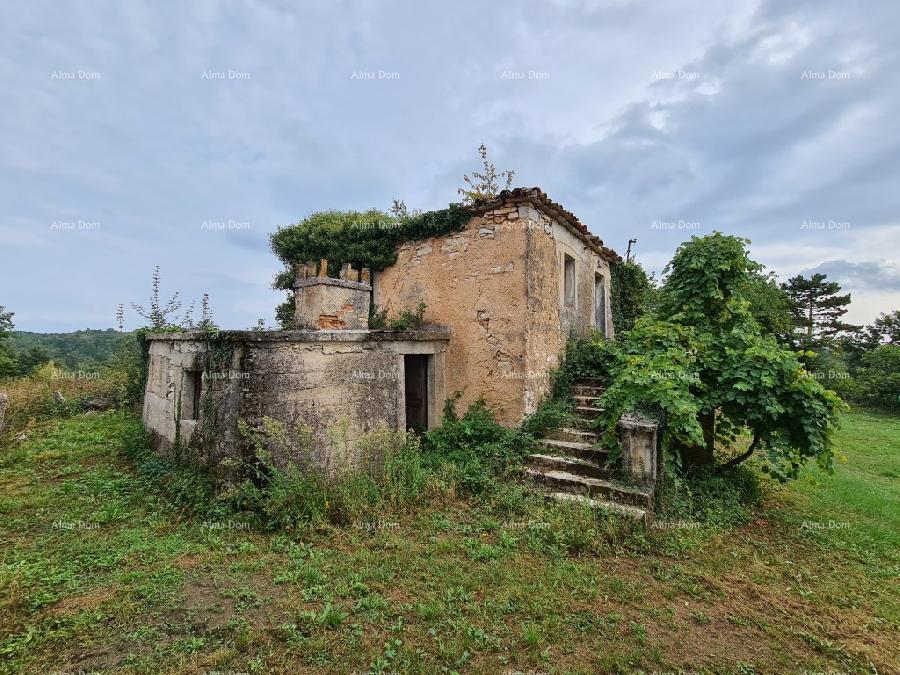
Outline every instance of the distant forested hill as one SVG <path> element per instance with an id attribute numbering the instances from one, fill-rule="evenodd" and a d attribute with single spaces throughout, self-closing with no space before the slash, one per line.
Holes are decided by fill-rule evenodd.
<path id="1" fill-rule="evenodd" d="M 118 350 L 124 334 L 110 328 L 105 330 L 89 329 L 66 333 L 38 333 L 22 331 L 11 331 L 7 343 L 18 355 L 30 354 L 35 355 L 42 352 L 50 359 L 59 365 L 71 369 L 102 363 L 110 358 Z"/>

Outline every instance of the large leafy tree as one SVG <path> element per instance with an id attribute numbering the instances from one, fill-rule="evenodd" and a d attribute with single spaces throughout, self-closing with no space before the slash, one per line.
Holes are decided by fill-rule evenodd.
<path id="1" fill-rule="evenodd" d="M 886 343 L 862 354 L 859 367 L 855 375 L 856 397 L 864 404 L 894 410 L 900 409 L 900 344 L 892 343 Z"/>
<path id="2" fill-rule="evenodd" d="M 633 260 L 627 261 L 616 260 L 610 263 L 611 277 L 611 291 L 610 295 L 613 324 L 617 332 L 625 332 L 631 330 L 638 318 L 644 315 L 652 306 L 656 290 L 651 276 L 647 274 L 640 264 Z"/>
<path id="3" fill-rule="evenodd" d="M 617 420 L 625 412 L 649 408 L 661 413 L 665 421 L 663 441 L 669 459 L 688 465 L 713 465 L 717 448 L 733 448 L 736 437 L 746 431 L 752 440 L 746 449 L 724 463 L 736 464 L 759 452 L 765 455 L 764 467 L 780 480 L 795 477 L 806 460 L 813 457 L 826 471 L 831 469 L 833 454 L 831 436 L 841 399 L 807 374 L 796 353 L 783 346 L 763 330 L 751 312 L 746 292 L 749 278 L 761 268 L 747 256 L 747 240 L 718 233 L 692 239 L 680 247 L 666 270 L 668 274 L 656 312 L 639 320 L 634 330 L 622 337 L 612 369 L 612 380 L 604 398 L 606 409 L 602 422 L 611 441 Z"/>
<path id="4" fill-rule="evenodd" d="M 795 336 L 799 345 L 805 349 L 817 350 L 829 345 L 841 334 L 858 330 L 859 327 L 844 323 L 841 319 L 846 313 L 851 300 L 850 294 L 841 294 L 841 287 L 837 282 L 827 281 L 827 275 L 817 273 L 808 278 L 799 275 L 790 279 L 782 287 L 790 298 L 795 327 Z"/>
<path id="5" fill-rule="evenodd" d="M 774 336 L 780 343 L 787 344 L 791 343 L 791 336 L 794 326 L 791 298 L 779 285 L 773 272 L 765 272 L 761 268 L 757 270 L 751 270 L 741 290 L 741 294 L 749 303 L 749 310 L 760 326 L 764 333 Z"/>

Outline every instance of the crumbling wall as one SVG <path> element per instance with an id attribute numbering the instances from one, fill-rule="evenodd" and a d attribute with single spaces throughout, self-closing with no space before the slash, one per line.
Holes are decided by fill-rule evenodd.
<path id="1" fill-rule="evenodd" d="M 220 371 L 203 373 L 198 419 L 187 419 L 185 397 L 190 396 L 189 373 L 203 372 L 204 353 L 211 348 L 201 332 L 156 335 L 151 338 L 149 369 L 142 416 L 156 448 L 167 453 L 178 447 L 182 457 L 210 467 L 216 480 L 227 480 L 232 474 L 222 459 L 245 460 L 246 442 L 238 436 L 238 418 L 257 428 L 265 416 L 279 421 L 286 432 L 287 445 L 270 444 L 273 462 L 284 469 L 290 464 L 314 467 L 332 475 L 377 464 L 382 458 L 367 455 L 360 438 L 383 423 L 391 430 L 405 430 L 404 354 L 431 354 L 433 372 L 429 374 L 430 415 L 445 398 L 444 355 L 450 332 L 436 328 L 428 331 L 232 331 L 221 340 L 228 365 Z"/>
<path id="2" fill-rule="evenodd" d="M 197 425 L 194 419 L 185 419 L 179 410 L 184 404 L 183 400 L 186 382 L 186 371 L 202 371 L 201 353 L 206 349 L 203 343 L 196 341 L 151 341 L 149 353 L 149 363 L 143 410 L 143 417 L 145 425 L 151 432 L 155 446 L 163 450 L 170 450 L 177 442 L 184 446 L 189 444 Z"/>
<path id="3" fill-rule="evenodd" d="M 606 335 L 612 337 L 613 331 L 609 298 L 610 274 L 608 262 L 590 248 L 561 223 L 527 203 L 519 206 L 520 223 L 528 234 L 526 267 L 529 316 L 526 335 L 526 346 L 525 413 L 533 412 L 540 401 L 549 390 L 551 371 L 557 368 L 569 335 L 586 335 L 595 329 L 595 279 L 598 274 L 606 280 Z M 565 300 L 564 261 L 566 254 L 575 261 L 575 306 L 567 306 Z"/>
<path id="4" fill-rule="evenodd" d="M 446 356 L 447 392 L 463 392 L 459 405 L 461 410 L 482 395 L 497 412 L 498 421 L 512 425 L 521 419 L 523 408 L 526 324 L 529 319 L 525 285 L 526 232 L 519 221 L 518 209 L 510 205 L 470 219 L 464 231 L 405 244 L 399 248 L 396 264 L 375 275 L 374 292 L 376 305 L 395 314 L 405 307 L 415 308 L 421 300 L 428 304 L 425 321 L 452 326 L 453 334 Z"/>

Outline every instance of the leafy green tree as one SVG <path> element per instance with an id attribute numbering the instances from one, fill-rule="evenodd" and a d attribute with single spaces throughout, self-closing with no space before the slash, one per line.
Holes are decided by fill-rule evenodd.
<path id="1" fill-rule="evenodd" d="M 796 354 L 765 333 L 750 311 L 750 301 L 744 296 L 749 277 L 761 267 L 749 259 L 746 249 L 748 240 L 716 233 L 682 243 L 666 270 L 668 274 L 656 312 L 637 321 L 634 330 L 622 337 L 611 373 L 612 379 L 603 400 L 606 408 L 602 421 L 607 441 L 614 441 L 616 424 L 622 413 L 650 408 L 665 418 L 663 441 L 669 460 L 690 465 L 713 465 L 716 447 L 732 447 L 736 438 L 747 429 L 752 439 L 748 448 L 725 463 L 736 465 L 759 451 L 765 455 L 764 467 L 780 480 L 796 477 L 806 460 L 813 457 L 825 470 L 832 470 L 833 453 L 831 438 L 841 400 L 806 372 Z"/>
<path id="2" fill-rule="evenodd" d="M 862 403 L 877 407 L 895 410 L 900 409 L 900 344 L 890 343 L 881 345 L 863 354 L 861 358 L 861 365 L 855 376 L 855 395 Z"/>
<path id="3" fill-rule="evenodd" d="M 761 268 L 749 273 L 741 291 L 742 296 L 749 302 L 749 310 L 765 334 L 774 335 L 781 344 L 789 344 L 794 326 L 791 300 L 787 293 L 779 286 L 774 272 L 764 272 Z"/>
<path id="4" fill-rule="evenodd" d="M 18 364 L 17 374 L 21 376 L 27 376 L 52 359 L 48 351 L 42 347 L 36 346 L 20 352 L 16 355 Z"/>
<path id="5" fill-rule="evenodd" d="M 17 354 L 20 361 L 24 361 L 20 374 L 28 374 L 34 365 L 51 360 L 60 367 L 71 370 L 93 370 L 108 361 L 118 348 L 123 335 L 112 329 L 85 329 L 77 331 L 62 333 L 41 333 L 18 331 L 11 333 L 8 340 L 9 347 Z"/>
<path id="6" fill-rule="evenodd" d="M 846 312 L 851 300 L 850 293 L 840 295 L 841 287 L 837 282 L 826 281 L 827 275 L 817 273 L 808 278 L 797 275 L 781 286 L 790 298 L 795 328 L 795 336 L 801 348 L 816 350 L 830 343 L 841 334 L 858 330 L 858 327 L 842 322 L 841 318 Z"/>
<path id="7" fill-rule="evenodd" d="M 875 320 L 872 326 L 875 332 L 879 337 L 881 342 L 885 342 L 891 344 L 900 345 L 900 310 L 896 310 L 890 313 L 881 313 L 879 317 Z"/>
<path id="8" fill-rule="evenodd" d="M 864 353 L 872 350 L 885 343 L 890 344 L 900 345 L 900 310 L 896 310 L 890 313 L 881 313 L 873 323 L 861 329 L 858 333 L 852 334 L 844 342 L 849 351 L 855 355 L 854 362 Z"/>
<path id="9" fill-rule="evenodd" d="M 637 319 L 642 316 L 651 308 L 656 290 L 651 277 L 646 272 L 640 264 L 633 260 L 629 261 L 616 260 L 610 263 L 611 281 L 610 303 L 612 312 L 613 325 L 617 333 L 623 333 L 632 329 Z"/>
<path id="10" fill-rule="evenodd" d="M 8 377 L 13 376 L 17 373 L 18 365 L 15 355 L 6 343 L 10 333 L 14 327 L 12 319 L 14 313 L 7 311 L 4 306 L 0 305 L 0 377 Z"/>

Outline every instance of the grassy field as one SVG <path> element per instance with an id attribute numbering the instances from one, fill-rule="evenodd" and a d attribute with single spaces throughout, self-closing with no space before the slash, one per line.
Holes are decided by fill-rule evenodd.
<path id="1" fill-rule="evenodd" d="M 153 481 L 138 474 L 121 452 L 121 435 L 138 422 L 123 413 L 87 415 L 51 423 L 0 452 L 0 506 L 3 549 L 0 565 L 0 671 L 5 672 L 372 672 L 575 673 L 695 671 L 724 673 L 897 672 L 900 667 L 900 420 L 870 413 L 847 413 L 837 444 L 845 458 L 832 478 L 810 469 L 801 481 L 786 487 L 767 485 L 764 503 L 748 523 L 732 529 L 696 528 L 691 522 L 616 539 L 601 552 L 572 555 L 570 547 L 555 546 L 556 532 L 566 527 L 564 510 L 542 512 L 541 520 L 508 520 L 492 505 L 449 498 L 351 527 L 273 534 L 249 531 L 241 521 L 205 522 L 169 504 Z"/>

